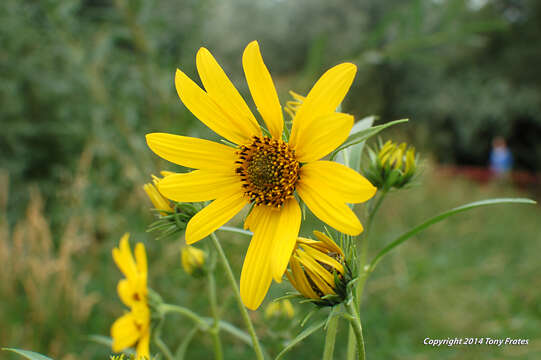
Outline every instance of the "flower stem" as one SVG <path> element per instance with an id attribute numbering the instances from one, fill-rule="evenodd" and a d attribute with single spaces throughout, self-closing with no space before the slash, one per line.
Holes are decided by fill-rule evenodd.
<path id="1" fill-rule="evenodd" d="M 339 318 L 338 316 L 333 316 L 329 321 L 327 327 L 325 339 L 324 350 L 322 360 L 332 360 L 334 351 L 336 335 L 337 334 Z"/>
<path id="2" fill-rule="evenodd" d="M 240 296 L 240 291 L 237 282 L 227 258 L 225 254 L 215 233 L 211 233 L 210 236 L 217 251 L 221 261 L 225 269 L 227 277 L 234 291 L 235 298 L 236 298 L 241 315 L 245 323 L 247 330 L 250 335 L 255 353 L 258 360 L 264 360 L 263 353 L 256 333 L 251 320 L 247 311 L 244 305 Z"/>
<path id="3" fill-rule="evenodd" d="M 214 269 L 211 269 L 208 273 L 208 286 L 210 302 L 212 316 L 214 320 L 213 326 L 210 332 L 211 332 L 213 339 L 214 351 L 216 360 L 223 360 L 223 355 L 222 346 L 219 334 L 220 327 L 219 326 L 220 320 L 218 310 L 216 294 L 216 285 L 214 273 Z"/>
<path id="4" fill-rule="evenodd" d="M 175 305 L 163 303 L 159 305 L 158 310 L 160 313 L 164 314 L 172 312 L 177 313 L 186 317 L 190 319 L 202 329 L 206 330 L 208 329 L 208 325 L 199 315 L 187 308 Z"/>
<path id="5" fill-rule="evenodd" d="M 154 342 L 161 352 L 165 358 L 165 359 L 170 360 L 174 360 L 173 355 L 168 347 L 163 341 L 161 338 L 161 331 L 164 318 L 160 319 L 154 331 L 154 337 L 153 335 Z"/>
<path id="6" fill-rule="evenodd" d="M 348 320 L 350 321 L 351 327 L 355 336 L 357 345 L 357 360 L 365 360 L 365 350 L 364 341 L 361 322 L 360 319 L 359 314 L 354 303 L 355 302 L 351 302 L 345 306 L 351 316 Z"/>

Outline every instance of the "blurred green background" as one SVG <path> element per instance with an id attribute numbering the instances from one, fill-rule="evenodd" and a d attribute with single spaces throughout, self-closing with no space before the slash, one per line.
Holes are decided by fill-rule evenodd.
<path id="1" fill-rule="evenodd" d="M 216 139 L 181 103 L 173 86 L 174 72 L 178 66 L 196 80 L 195 55 L 200 45 L 209 48 L 253 108 L 241 67 L 241 52 L 247 43 L 257 38 L 284 104 L 291 89 L 305 95 L 322 71 L 345 60 L 358 64 L 358 75 L 342 107 L 359 118 L 373 114 L 381 115 L 381 122 L 407 117 L 412 120 L 383 134 L 415 144 L 425 160 L 425 171 L 418 186 L 389 196 L 376 222 L 374 250 L 432 214 L 465 202 L 496 196 L 540 197 L 541 140 L 541 2 L 534 0 L 336 0 L 234 0 L 230 1 L 192 0 L 4 0 L 0 2 L 0 320 L 0 345 L 35 350 L 59 359 L 106 359 L 111 350 L 87 340 L 89 334 L 107 335 L 114 319 L 123 313 L 114 289 L 121 275 L 111 260 L 111 249 L 126 230 L 136 240 L 145 242 L 150 259 L 150 284 L 168 301 L 188 305 L 206 316 L 209 312 L 204 282 L 187 277 L 180 267 L 180 239 L 156 241 L 144 229 L 153 219 L 141 185 L 161 169 L 176 169 L 147 150 L 144 134 L 159 131 Z M 509 206 L 482 209 L 452 219 L 414 238 L 382 263 L 368 285 L 362 313 L 368 354 L 373 359 L 538 359 L 541 355 L 541 343 L 537 338 L 541 324 L 540 266 L 541 240 L 539 207 Z M 459 176 L 455 170 L 486 165 L 494 136 L 504 136 L 515 159 L 515 168 L 527 182 L 482 183 Z M 424 337 L 529 337 L 529 346 L 431 348 L 422 344 Z M 273 356 L 287 339 L 300 331 L 297 321 L 289 329 L 264 319 L 262 310 L 252 314 L 262 341 Z M 223 243 L 238 275 L 249 239 L 223 235 Z M 318 359 L 321 353 L 322 333 L 317 333 L 289 355 L 290 359 Z M 225 318 L 243 327 L 226 285 L 219 288 Z M 225 335 L 227 358 L 250 359 L 253 355 L 248 347 Z M 166 338 L 174 345 L 190 328 L 178 318 L 166 324 Z M 189 358 L 211 358 L 210 341 L 199 338 L 190 349 Z M 335 358 L 344 358 L 347 330 L 341 327 Z M 290 289 L 285 284 L 273 286 L 266 302 Z M 298 321 L 310 307 L 296 304 Z"/>

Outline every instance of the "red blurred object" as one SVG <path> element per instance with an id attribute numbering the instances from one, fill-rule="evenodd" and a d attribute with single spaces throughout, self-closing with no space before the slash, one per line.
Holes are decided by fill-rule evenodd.
<path id="1" fill-rule="evenodd" d="M 483 184 L 485 184 L 493 180 L 498 180 L 502 178 L 499 177 L 487 167 L 473 166 L 458 166 L 442 165 L 438 167 L 438 171 L 443 175 L 456 176 L 460 176 L 477 182 Z M 541 184 L 541 175 L 526 171 L 520 170 L 514 170 L 509 172 L 506 177 L 515 185 L 519 187 L 529 187 Z"/>

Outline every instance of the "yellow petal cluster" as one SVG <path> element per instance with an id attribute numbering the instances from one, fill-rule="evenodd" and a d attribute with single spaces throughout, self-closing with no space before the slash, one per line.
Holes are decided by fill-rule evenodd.
<path id="1" fill-rule="evenodd" d="M 296 247 L 290 260 L 290 270 L 286 274 L 290 282 L 304 297 L 312 299 L 320 299 L 326 295 L 332 295 L 336 294 L 335 274 L 341 277 L 345 274 L 344 264 L 344 254 L 339 246 L 330 238 L 321 232 L 315 231 L 314 234 L 317 240 L 305 238 L 298 238 Z"/>
<path id="2" fill-rule="evenodd" d="M 269 304 L 265 309 L 265 319 L 278 318 L 285 318 L 292 319 L 295 314 L 295 310 L 293 306 L 289 300 L 285 299 L 284 300 L 274 301 Z"/>
<path id="3" fill-rule="evenodd" d="M 117 292 L 122 302 L 131 310 L 119 318 L 114 322 L 111 328 L 111 336 L 113 340 L 112 348 L 114 352 L 119 352 L 127 348 L 135 345 L 136 349 L 137 359 L 149 359 L 150 321 L 150 312 L 147 299 L 148 298 L 147 275 L 147 260 L 146 253 L 143 243 L 138 243 L 135 248 L 135 259 L 132 253 L 129 244 L 129 234 L 127 233 L 121 238 L 119 247 L 113 249 L 112 253 L 114 261 L 125 277 L 125 278 L 119 281 L 117 288 Z"/>
<path id="4" fill-rule="evenodd" d="M 346 140 L 354 123 L 353 116 L 336 111 L 351 86 L 356 74 L 356 65 L 349 63 L 340 64 L 325 72 L 305 97 L 298 97 L 298 106 L 290 107 L 293 117 L 290 137 L 287 142 L 282 138 L 284 126 L 283 113 L 272 78 L 262 58 L 258 43 L 254 40 L 243 50 L 242 63 L 250 93 L 268 131 L 263 132 L 251 110 L 208 49 L 200 48 L 196 57 L 197 68 L 204 90 L 179 69 L 176 73 L 175 84 L 182 103 L 202 122 L 237 147 L 230 146 L 202 139 L 163 133 L 153 133 L 146 136 L 148 146 L 159 156 L 179 165 L 194 169 L 188 173 L 168 176 L 158 183 L 159 192 L 169 199 L 179 202 L 213 201 L 189 220 L 186 230 L 186 243 L 191 244 L 204 238 L 223 225 L 249 204 L 254 205 L 244 225 L 254 233 L 245 257 L 240 280 L 241 297 L 248 308 L 255 309 L 261 304 L 273 279 L 280 282 L 295 246 L 301 223 L 301 212 L 297 195 L 317 217 L 340 232 L 356 236 L 364 230 L 356 215 L 347 204 L 367 201 L 375 194 L 376 188 L 359 173 L 340 164 L 321 160 Z"/>
<path id="5" fill-rule="evenodd" d="M 181 263 L 183 268 L 185 272 L 191 275 L 194 275 L 201 271 L 205 262 L 206 256 L 205 252 L 193 246 L 187 245 L 181 248 Z"/>

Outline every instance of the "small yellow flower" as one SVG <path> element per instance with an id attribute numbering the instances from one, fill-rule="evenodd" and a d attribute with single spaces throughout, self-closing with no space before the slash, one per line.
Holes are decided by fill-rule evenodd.
<path id="1" fill-rule="evenodd" d="M 153 175 L 152 174 L 153 183 L 148 183 L 143 186 L 143 188 L 146 193 L 148 197 L 151 201 L 155 208 L 155 209 L 164 210 L 160 212 L 163 215 L 167 215 L 167 213 L 174 212 L 170 204 L 169 200 L 164 197 L 159 191 L 157 187 L 161 179 Z"/>
<path id="2" fill-rule="evenodd" d="M 162 133 L 153 133 L 146 136 L 149 148 L 166 160 L 195 170 L 188 173 L 171 175 L 160 181 L 158 188 L 165 197 L 178 202 L 193 202 L 214 201 L 190 219 L 186 229 L 186 242 L 191 245 L 209 235 L 228 221 L 250 203 L 254 205 L 244 225 L 254 233 L 245 258 L 240 281 L 241 296 L 247 308 L 256 309 L 261 303 L 273 279 L 281 281 L 296 242 L 301 222 L 301 211 L 296 194 L 318 218 L 343 233 L 357 236 L 364 228 L 347 203 L 363 203 L 375 194 L 376 188 L 356 171 L 335 162 L 320 160 L 346 140 L 353 125 L 353 116 L 335 111 L 349 90 L 356 73 L 356 66 L 351 63 L 340 64 L 325 72 L 295 110 L 290 136 L 287 142 L 282 138 L 284 126 L 283 113 L 272 78 L 262 58 L 258 43 L 254 40 L 244 50 L 242 62 L 249 89 L 270 136 L 265 135 L 252 112 L 215 59 L 207 49 L 201 47 L 196 56 L 197 69 L 205 91 L 180 70 L 176 72 L 175 83 L 178 94 L 183 103 L 200 121 L 235 145 L 235 147 L 195 138 Z"/>
<path id="3" fill-rule="evenodd" d="M 286 274 L 291 284 L 306 298 L 318 300 L 327 295 L 337 295 L 342 301 L 345 297 L 345 286 L 336 283 L 335 278 L 343 280 L 348 273 L 345 267 L 345 257 L 341 248 L 330 238 L 326 235 L 318 231 L 313 231 L 317 240 L 299 237 L 297 241 L 297 245 L 290 260 L 290 270 Z"/>
<path id="4" fill-rule="evenodd" d="M 271 302 L 265 309 L 265 318 L 269 319 L 272 318 L 287 318 L 291 319 L 295 316 L 295 311 L 293 306 L 289 300 L 285 299 L 286 300 L 275 301 Z"/>
<path id="5" fill-rule="evenodd" d="M 136 345 L 137 359 L 149 359 L 150 323 L 150 312 L 147 300 L 148 293 L 147 282 L 147 261 L 145 249 L 143 243 L 138 243 L 135 248 L 135 260 L 132 254 L 129 244 L 129 234 L 126 233 L 121 239 L 119 248 L 113 248 L 113 258 L 118 267 L 126 278 L 119 281 L 117 288 L 118 294 L 123 303 L 129 307 L 130 311 L 119 318 L 114 322 L 111 328 L 111 336 L 113 340 L 112 348 L 114 352 L 119 352 L 131 346 Z"/>
<path id="6" fill-rule="evenodd" d="M 181 261 L 183 269 L 189 274 L 195 276 L 202 275 L 204 272 L 203 266 L 205 262 L 206 256 L 205 252 L 195 247 L 188 245 L 182 247 L 181 252 Z"/>

